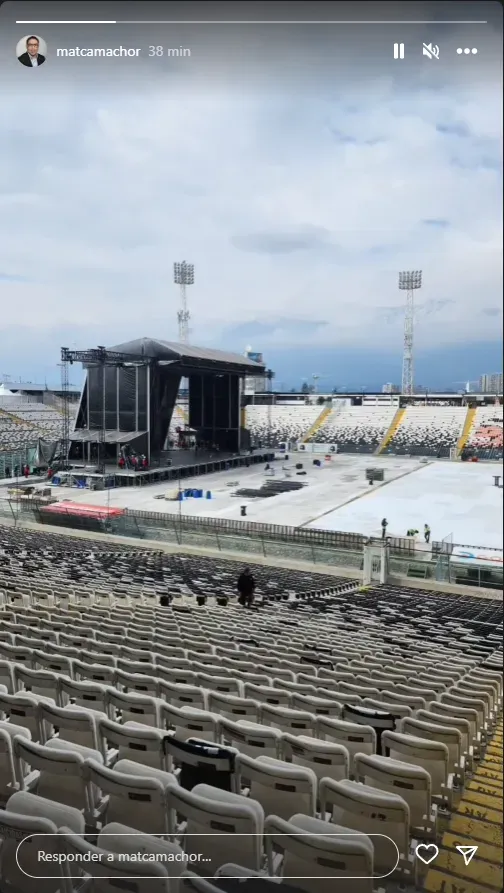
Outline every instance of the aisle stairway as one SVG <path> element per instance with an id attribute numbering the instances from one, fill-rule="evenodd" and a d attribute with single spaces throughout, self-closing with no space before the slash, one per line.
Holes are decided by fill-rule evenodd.
<path id="1" fill-rule="evenodd" d="M 503 744 L 502 740 L 503 724 L 502 716 L 494 735 L 487 747 L 481 761 L 477 764 L 474 774 L 466 784 L 462 798 L 452 814 L 446 831 L 439 846 L 439 853 L 426 875 L 424 886 L 425 893 L 498 893 L 503 887 L 502 855 L 503 839 Z M 462 856 L 456 849 L 457 845 L 477 846 L 478 850 L 467 867 Z"/>
<path id="2" fill-rule="evenodd" d="M 457 456 L 459 456 L 466 445 L 472 433 L 476 416 L 477 410 L 470 407 L 468 407 L 467 412 L 466 419 L 464 423 L 464 427 L 460 436 L 457 446 Z"/>
<path id="3" fill-rule="evenodd" d="M 474 425 L 477 412 L 477 408 L 468 407 L 467 414 L 463 430 L 457 445 L 457 456 L 459 456 L 466 445 L 472 432 Z"/>
<path id="4" fill-rule="evenodd" d="M 376 455 L 381 454 L 394 437 L 403 421 L 406 410 L 405 408 L 398 408 L 390 426 L 384 437 L 382 442 L 376 451 Z"/>
<path id="5" fill-rule="evenodd" d="M 308 431 L 302 440 L 302 443 L 307 443 L 320 429 L 322 427 L 332 411 L 332 406 L 329 406 L 322 409 L 320 414 L 314 423 Z"/>
<path id="6" fill-rule="evenodd" d="M 27 427 L 25 426 L 32 427 L 24 420 L 23 420 L 9 411 L 0 408 L 0 417 L 10 420 L 13 423 L 17 425 Z"/>

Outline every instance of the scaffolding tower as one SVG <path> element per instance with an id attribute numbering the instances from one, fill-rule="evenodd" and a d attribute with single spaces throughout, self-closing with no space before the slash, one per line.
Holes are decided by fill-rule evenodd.
<path id="1" fill-rule="evenodd" d="M 62 458 L 62 463 L 64 468 L 68 464 L 70 451 L 70 437 L 71 417 L 69 368 L 71 364 L 70 351 L 64 347 L 61 350 L 61 381 L 62 403 L 62 422 L 61 435 L 60 454 Z"/>

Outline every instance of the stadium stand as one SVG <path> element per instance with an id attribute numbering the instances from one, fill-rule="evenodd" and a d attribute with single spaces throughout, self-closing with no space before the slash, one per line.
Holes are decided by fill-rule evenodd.
<path id="1" fill-rule="evenodd" d="M 51 440 L 60 438 L 62 425 L 62 414 L 58 410 L 40 403 L 30 403 L 10 398 L 0 409 L 0 450 L 16 450 L 37 442 L 39 437 Z"/>
<path id="2" fill-rule="evenodd" d="M 35 428 L 12 417 L 12 415 L 0 409 L 0 451 L 17 450 L 36 443 L 38 435 Z"/>
<path id="3" fill-rule="evenodd" d="M 498 406 L 485 406 L 477 409 L 473 427 L 465 447 L 474 455 L 482 459 L 497 459 L 502 460 L 504 443 L 503 433 L 503 405 Z"/>
<path id="4" fill-rule="evenodd" d="M 401 424 L 384 451 L 385 454 L 430 456 L 440 458 L 449 458 L 451 449 L 455 449 L 460 438 L 465 422 L 467 411 L 465 407 L 440 407 L 422 404 L 408 407 Z"/>
<path id="5" fill-rule="evenodd" d="M 167 555 L 59 535 L 3 528 L 0 538 L 0 779 L 0 871 L 3 888 L 57 893 L 79 889 L 83 878 L 93 879 L 93 891 L 119 890 L 218 893 L 223 877 L 285 878 L 285 886 L 312 893 L 333 893 L 335 878 L 349 878 L 344 889 L 359 893 L 417 883 L 413 850 L 418 840 L 441 842 L 442 820 L 455 813 L 476 762 L 492 760 L 491 740 L 502 715 L 502 604 L 497 600 L 450 595 L 397 586 L 338 587 L 336 579 L 257 567 L 262 592 L 273 582 L 277 594 L 256 610 L 239 607 L 234 599 L 224 608 L 212 600 L 199 606 L 197 596 L 230 593 L 237 565 L 207 558 Z M 32 833 L 44 834 L 44 848 L 63 858 L 35 866 L 34 849 L 21 842 Z M 153 858 L 139 866 L 124 857 L 139 850 Z M 173 595 L 173 608 L 159 608 L 159 593 Z M 22 870 L 37 880 L 26 887 Z M 284 598 L 290 588 L 299 595 L 296 601 Z M 73 854 L 72 873 L 63 857 Z"/>
<path id="6" fill-rule="evenodd" d="M 185 428 L 187 424 L 187 412 L 184 407 L 177 403 L 174 407 L 169 428 L 169 436 L 174 437 L 177 432 L 177 428 Z"/>
<path id="7" fill-rule="evenodd" d="M 388 406 L 357 406 L 351 407 L 335 408 L 310 441 L 337 445 L 338 452 L 370 454 L 374 453 L 382 442 L 394 418 L 396 411 L 396 407 Z"/>
<path id="8" fill-rule="evenodd" d="M 246 408 L 246 427 L 250 432 L 252 446 L 256 447 L 275 446 L 283 442 L 298 442 L 304 439 L 322 412 L 322 407 L 310 405 L 276 405 L 271 407 L 256 405 L 251 405 Z"/>

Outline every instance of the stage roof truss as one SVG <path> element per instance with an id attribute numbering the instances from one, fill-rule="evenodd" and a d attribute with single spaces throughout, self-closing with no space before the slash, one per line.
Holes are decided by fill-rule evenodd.
<path id="1" fill-rule="evenodd" d="M 144 354 L 123 353 L 119 351 L 110 350 L 100 346 L 95 348 L 80 350 L 71 350 L 65 347 L 61 348 L 61 360 L 71 364 L 76 363 L 80 363 L 85 366 L 112 366 L 134 364 L 144 364 L 148 363 L 153 359 Z"/>
<path id="2" fill-rule="evenodd" d="M 201 372 L 212 372 L 216 374 L 221 374 L 255 375 L 259 376 L 267 374 L 264 366 L 242 355 L 221 350 L 205 348 L 148 338 L 140 338 L 133 341 L 114 346 L 109 353 L 117 353 L 124 358 L 143 355 L 153 361 L 163 365 L 168 364 L 179 368 L 182 375 L 189 374 L 190 370 L 194 373 Z"/>

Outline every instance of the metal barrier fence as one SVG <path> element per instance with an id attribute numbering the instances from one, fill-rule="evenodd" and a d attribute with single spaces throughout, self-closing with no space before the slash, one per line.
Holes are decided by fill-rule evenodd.
<path id="1" fill-rule="evenodd" d="M 144 524 L 150 527 L 175 528 L 181 531 L 190 530 L 207 531 L 214 534 L 248 536 L 259 537 L 265 539 L 317 545 L 329 547 L 348 549 L 362 549 L 367 539 L 364 535 L 303 528 L 295 528 L 285 525 L 278 525 L 255 522 L 242 522 L 237 520 L 140 511 L 126 509 L 123 517 L 134 519 L 140 524 Z"/>
<path id="2" fill-rule="evenodd" d="M 30 521 L 99 533 L 103 533 L 179 546 L 198 547 L 213 551 L 305 562 L 358 572 L 363 570 L 364 548 L 368 538 L 361 535 L 224 519 L 126 510 L 122 516 L 105 520 L 96 520 L 68 514 L 52 515 L 44 510 L 45 504 L 38 501 L 22 499 L 0 500 L 0 517 Z M 389 572 L 395 577 L 423 580 L 441 580 L 437 573 L 440 554 L 448 559 L 442 581 L 499 590 L 503 585 L 503 567 L 485 567 L 458 562 L 446 552 L 445 543 L 433 543 L 432 561 L 427 558 L 425 552 L 416 551 L 414 539 L 391 538 Z M 477 552 L 479 548 L 474 547 L 467 547 Z"/>

